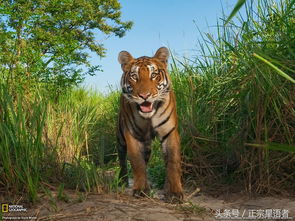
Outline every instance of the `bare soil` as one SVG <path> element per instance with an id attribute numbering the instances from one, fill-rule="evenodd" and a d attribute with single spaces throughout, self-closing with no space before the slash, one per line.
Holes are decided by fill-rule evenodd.
<path id="1" fill-rule="evenodd" d="M 26 213 L 13 212 L 3 214 L 4 220 L 9 220 L 5 217 L 23 217 L 22 220 L 56 220 L 69 221 L 73 220 L 88 221 L 92 220 L 105 221 L 121 220 L 156 221 L 174 221 L 178 220 L 187 221 L 196 221 L 201 220 L 210 221 L 217 220 L 216 216 L 218 209 L 222 212 L 237 209 L 242 213 L 244 210 L 247 214 L 251 210 L 255 210 L 276 209 L 288 211 L 288 217 L 295 217 L 295 198 L 266 197 L 250 198 L 242 194 L 228 194 L 217 197 L 213 197 L 199 192 L 195 195 L 186 193 L 187 202 L 180 204 L 170 204 L 163 201 L 161 192 L 157 192 L 152 198 L 135 198 L 131 196 L 131 189 L 126 189 L 125 193 L 115 194 L 95 194 L 83 195 L 70 191 L 65 191 L 66 195 L 65 200 L 57 200 L 57 193 L 54 191 L 52 197 L 44 196 L 41 201 L 32 207 L 28 207 Z M 283 220 L 281 219 L 266 219 L 269 220 Z M 232 218 L 230 220 L 242 220 Z M 22 219 L 13 219 L 17 221 Z M 265 220 L 263 219 L 255 219 L 258 220 Z"/>

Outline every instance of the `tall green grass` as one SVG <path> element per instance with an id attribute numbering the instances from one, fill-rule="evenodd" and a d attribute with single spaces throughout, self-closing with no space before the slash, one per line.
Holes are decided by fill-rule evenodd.
<path id="1" fill-rule="evenodd" d="M 112 189 L 110 186 L 115 184 L 109 181 L 109 174 L 115 174 L 117 170 L 112 163 L 116 160 L 116 127 L 118 108 L 118 93 L 114 92 L 106 96 L 94 91 L 90 91 L 80 88 L 71 91 L 61 96 L 56 104 L 50 107 L 50 118 L 47 123 L 48 126 L 49 142 L 53 142 L 57 138 L 56 150 L 59 163 L 62 164 L 62 177 L 61 182 L 65 182 L 65 187 L 89 191 L 96 189 Z M 117 183 L 114 177 L 114 183 Z M 59 132 L 56 128 L 60 128 Z"/>
<path id="2" fill-rule="evenodd" d="M 5 190 L 8 195 L 23 195 L 30 201 L 36 201 L 39 192 L 46 191 L 47 186 L 57 186 L 62 185 L 68 188 L 85 191 L 97 191 L 112 190 L 117 187 L 115 176 L 118 169 L 111 164 L 115 161 L 115 133 L 118 98 L 118 93 L 113 93 L 105 97 L 97 92 L 87 91 L 83 89 L 75 89 L 68 91 L 57 99 L 51 100 L 43 88 L 38 88 L 29 92 L 21 88 L 14 90 L 7 85 L 0 84 L 0 188 Z"/>
<path id="3" fill-rule="evenodd" d="M 6 86 L 0 83 L 0 178 L 0 185 L 5 187 L 8 192 L 11 191 L 15 193 L 27 193 L 30 200 L 34 201 L 37 197 L 37 192 L 40 186 L 40 177 L 42 176 L 43 162 L 46 156 L 45 155 L 46 148 L 42 141 L 43 131 L 46 119 L 46 104 L 38 94 L 33 100 L 26 99 L 19 93 L 16 99 L 10 94 Z"/>
<path id="4" fill-rule="evenodd" d="M 80 88 L 71 91 L 61 96 L 56 104 L 50 106 L 50 119 L 48 119 L 48 130 L 52 143 L 54 138 L 58 137 L 58 149 L 60 160 L 69 162 L 76 157 L 83 155 L 89 157 L 98 165 L 102 165 L 108 161 L 116 151 L 115 147 L 116 143 L 115 135 L 118 107 L 118 93 L 113 93 L 107 96 L 104 96 L 98 92 L 90 91 Z M 61 131 L 57 130 L 62 125 Z M 63 136 L 59 137 L 58 132 Z"/>
<path id="5" fill-rule="evenodd" d="M 198 44 L 199 53 L 194 60 L 187 62 L 173 58 L 170 70 L 176 95 L 183 156 L 184 184 L 202 186 L 206 190 L 245 190 L 251 193 L 281 193 L 294 194 L 295 170 L 294 142 L 295 130 L 295 87 L 293 81 L 295 77 L 295 56 L 294 1 L 288 0 L 280 1 L 260 0 L 246 5 L 246 18 L 239 17 L 225 26 L 226 17 L 218 21 L 216 35 L 204 33 Z M 52 99 L 44 87 L 31 90 L 12 88 L 2 82 L 0 86 L 0 188 L 11 194 L 25 194 L 29 200 L 35 201 L 41 191 L 48 193 L 47 186 L 57 186 L 85 191 L 118 190 L 118 182 L 117 176 L 118 168 L 116 150 L 116 132 L 119 101 L 119 92 L 115 90 L 105 96 L 99 93 L 81 88 L 70 90 Z M 160 145 L 156 141 L 149 169 L 149 175 L 156 187 L 163 187 L 165 170 L 160 151 Z"/>
<path id="6" fill-rule="evenodd" d="M 187 177 L 193 175 L 199 179 L 189 179 L 199 185 L 209 184 L 214 189 L 216 185 L 229 184 L 236 184 L 251 193 L 283 192 L 287 189 L 294 191 L 291 187 L 295 180 L 295 158 L 294 154 L 295 148 L 294 138 L 295 134 L 295 100 L 294 71 L 295 57 L 294 51 L 295 39 L 294 19 L 295 15 L 294 1 L 286 0 L 281 2 L 260 0 L 246 5 L 246 18 L 239 17 L 237 22 L 225 26 L 224 21 L 227 19 L 221 19 L 217 26 L 217 37 L 210 34 L 202 34 L 203 38 L 199 45 L 200 49 L 200 54 L 195 60 L 188 64 L 182 62 L 180 68 L 175 59 L 172 65 L 172 74 L 177 98 L 184 157 Z"/>

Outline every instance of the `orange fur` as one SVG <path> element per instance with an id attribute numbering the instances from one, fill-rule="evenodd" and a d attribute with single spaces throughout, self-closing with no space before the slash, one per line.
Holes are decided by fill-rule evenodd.
<path id="1" fill-rule="evenodd" d="M 146 173 L 146 169 L 150 154 L 151 143 L 154 137 L 158 136 L 162 144 L 166 165 L 167 176 L 166 180 L 167 196 L 172 196 L 181 200 L 183 197 L 181 179 L 181 168 L 180 141 L 177 129 L 178 125 L 177 121 L 176 104 L 174 92 L 172 90 L 171 80 L 167 70 L 167 62 L 169 54 L 167 48 L 160 48 L 156 53 L 154 57 L 142 57 L 135 59 L 126 51 L 120 52 L 118 59 L 122 67 L 123 73 L 121 81 L 122 92 L 119 117 L 118 138 L 119 145 L 118 149 L 121 168 L 120 177 L 127 183 L 127 176 L 126 155 L 128 155 L 132 167 L 134 178 L 134 184 L 133 189 L 135 195 L 140 193 L 149 191 L 149 187 Z"/>

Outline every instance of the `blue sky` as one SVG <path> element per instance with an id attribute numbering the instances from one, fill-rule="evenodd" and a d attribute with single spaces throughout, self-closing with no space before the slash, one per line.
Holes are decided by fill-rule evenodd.
<path id="1" fill-rule="evenodd" d="M 176 57 L 180 58 L 184 56 L 190 58 L 196 56 L 197 42 L 200 36 L 196 26 L 204 33 L 214 33 L 217 19 L 222 17 L 222 7 L 227 16 L 235 5 L 236 0 L 150 0 L 119 0 L 122 7 L 122 17 L 123 21 L 130 20 L 134 22 L 133 28 L 122 38 L 118 38 L 114 36 L 107 38 L 104 36 L 97 36 L 97 40 L 104 44 L 107 50 L 106 57 L 100 58 L 91 53 L 91 62 L 95 65 L 101 65 L 103 72 L 98 72 L 96 76 L 89 76 L 85 79 L 84 86 L 92 88 L 104 92 L 108 92 L 108 84 L 118 88 L 122 72 L 119 64 L 117 60 L 118 53 L 123 50 L 130 52 L 135 57 L 139 57 L 144 55 L 148 56 L 152 56 L 159 47 L 165 46 L 169 48 Z"/>

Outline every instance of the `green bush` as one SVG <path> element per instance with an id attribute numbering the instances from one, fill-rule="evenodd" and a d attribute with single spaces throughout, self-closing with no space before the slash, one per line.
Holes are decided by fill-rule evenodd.
<path id="1" fill-rule="evenodd" d="M 295 43 L 294 14 L 294 1 L 282 1 L 278 4 L 274 1 L 259 0 L 255 9 L 253 4 L 246 5 L 246 18 L 239 18 L 237 22 L 224 26 L 223 22 L 217 25 L 217 38 L 207 33 L 199 45 L 201 53 L 192 63 L 179 63 L 174 59 L 171 70 L 177 100 L 186 175 L 193 184 L 202 185 L 214 189 L 219 184 L 235 183 L 240 188 L 252 192 L 264 193 L 285 191 L 283 189 L 290 189 L 295 180 L 293 172 L 295 168 L 294 159 L 295 143 L 294 145 L 295 128 L 294 95 L 295 89 L 293 80 L 295 76 L 294 66 L 295 61 L 294 47 Z"/>

